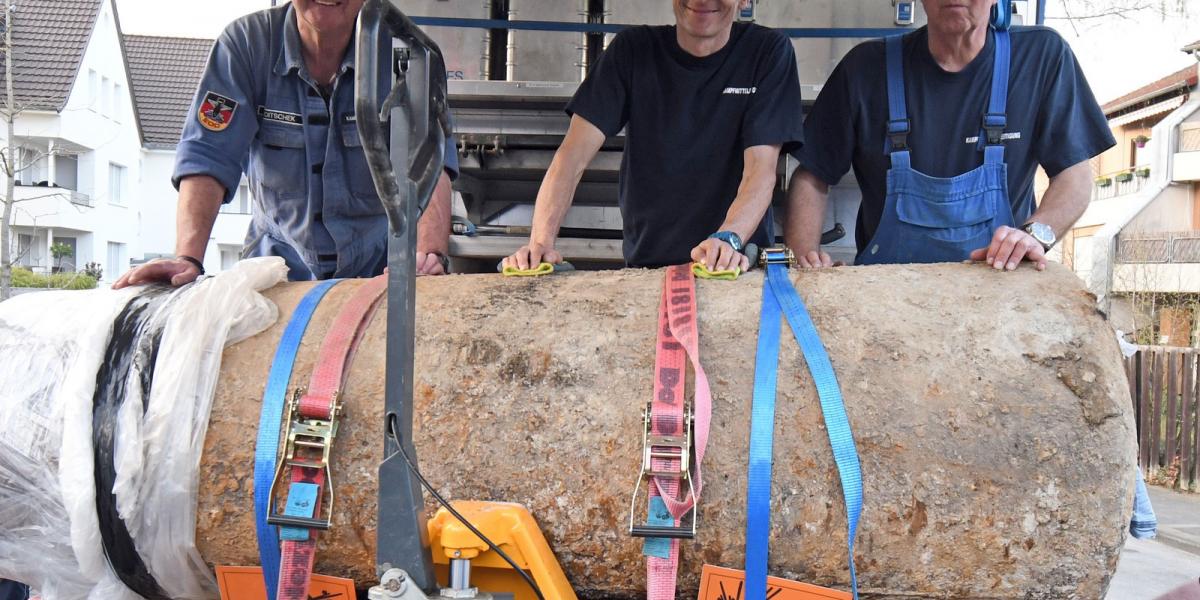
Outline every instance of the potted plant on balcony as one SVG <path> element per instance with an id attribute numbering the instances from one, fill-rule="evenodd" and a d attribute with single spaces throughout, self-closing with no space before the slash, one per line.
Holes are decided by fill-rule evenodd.
<path id="1" fill-rule="evenodd" d="M 1107 176 L 1100 176 L 1095 178 L 1094 183 L 1099 187 L 1108 187 L 1112 185 L 1112 178 Z"/>
<path id="2" fill-rule="evenodd" d="M 1133 178 L 1133 174 L 1131 170 L 1127 170 L 1116 174 L 1114 179 L 1119 183 L 1125 183 L 1131 181 Z"/>
<path id="3" fill-rule="evenodd" d="M 1136 169 L 1135 173 L 1137 177 L 1144 179 L 1150 177 L 1150 167 L 1144 167 Z"/>
<path id="4" fill-rule="evenodd" d="M 1134 143 L 1137 148 L 1144 148 L 1145 146 L 1151 138 L 1145 135 L 1138 135 L 1133 138 Z"/>

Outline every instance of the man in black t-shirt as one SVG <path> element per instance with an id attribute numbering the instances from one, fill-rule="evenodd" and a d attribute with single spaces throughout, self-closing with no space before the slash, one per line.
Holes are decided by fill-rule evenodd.
<path id="1" fill-rule="evenodd" d="M 625 127 L 626 141 L 620 174 L 619 201 L 624 223 L 623 253 L 627 266 L 657 267 L 694 260 L 714 269 L 749 266 L 742 252 L 743 241 L 767 245 L 774 238 L 769 210 L 779 153 L 799 147 L 803 137 L 798 78 L 792 45 L 784 35 L 758 25 L 734 22 L 743 0 L 673 0 L 676 26 L 632 27 L 617 35 L 567 107 L 571 125 L 545 176 L 537 197 L 530 242 L 505 260 L 503 264 L 523 269 L 563 260 L 553 245 L 582 173 L 605 140 Z"/>
<path id="2" fill-rule="evenodd" d="M 804 266 L 828 266 L 831 259 L 818 248 L 829 184 L 834 186 L 852 166 L 863 195 L 855 231 L 859 263 L 926 262 L 972 259 L 1009 271 L 1025 259 L 1044 269 L 1046 252 L 1086 210 L 1093 182 L 1088 160 L 1115 144 L 1102 113 L 1069 47 L 1055 31 L 1040 27 L 1020 27 L 1001 33 L 989 27 L 989 12 L 996 0 L 924 0 L 929 26 L 905 35 L 894 49 L 904 88 L 889 95 L 886 43 L 871 41 L 855 47 L 832 72 L 805 123 L 806 146 L 794 154 L 801 164 L 792 180 L 784 236 Z M 1040 204 L 1035 206 L 1032 181 L 1040 164 L 1051 178 Z M 985 209 L 978 198 L 950 207 L 956 198 L 984 188 L 999 197 Z M 989 178 L 953 181 L 995 162 L 985 156 L 1003 156 Z M 1003 73 L 1005 56 L 1009 59 L 1009 77 L 993 81 L 993 73 Z M 1007 81 L 1005 105 L 991 95 L 993 87 L 1002 91 Z M 894 117 L 906 108 L 907 123 Z M 985 113 L 993 122 L 984 130 Z"/>

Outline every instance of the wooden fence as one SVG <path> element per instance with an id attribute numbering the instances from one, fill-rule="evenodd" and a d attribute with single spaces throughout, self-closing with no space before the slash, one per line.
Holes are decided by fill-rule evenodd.
<path id="1" fill-rule="evenodd" d="M 1139 451 L 1139 463 L 1149 478 L 1186 490 L 1200 490 L 1200 414 L 1197 369 L 1200 358 L 1198 349 L 1161 346 L 1140 346 L 1137 353 L 1126 360 L 1126 370 L 1135 411 Z"/>

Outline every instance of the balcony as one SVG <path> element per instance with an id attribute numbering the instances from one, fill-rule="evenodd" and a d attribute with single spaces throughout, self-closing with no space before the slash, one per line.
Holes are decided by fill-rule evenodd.
<path id="1" fill-rule="evenodd" d="M 1102 175 L 1094 179 L 1093 201 L 1104 200 L 1137 193 L 1144 187 L 1149 179 L 1150 168 L 1147 164 Z"/>
<path id="2" fill-rule="evenodd" d="M 1187 231 L 1123 234 L 1118 237 L 1113 279 L 1113 290 L 1117 292 L 1135 293 L 1140 292 L 1189 293 L 1200 292 L 1200 229 Z"/>

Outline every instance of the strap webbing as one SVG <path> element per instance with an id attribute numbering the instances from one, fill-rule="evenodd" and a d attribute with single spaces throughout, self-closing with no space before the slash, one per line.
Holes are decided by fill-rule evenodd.
<path id="1" fill-rule="evenodd" d="M 694 438 L 695 458 L 691 471 L 695 492 L 682 499 L 679 479 L 667 477 L 654 478 L 650 487 L 650 512 L 652 519 L 657 509 L 664 505 L 674 524 L 695 506 L 702 489 L 701 466 L 707 442 L 711 417 L 711 394 L 706 375 L 699 361 L 698 320 L 694 275 L 689 264 L 670 266 L 666 271 L 660 303 L 657 342 L 654 396 L 651 406 L 651 428 L 654 435 L 682 435 L 684 426 L 684 384 L 686 372 L 685 355 L 690 361 L 694 374 Z M 651 556 L 653 546 L 663 544 L 662 540 L 651 538 L 646 542 L 647 564 L 647 600 L 675 600 L 679 539 L 671 539 L 666 557 L 659 553 Z M 653 467 L 657 470 L 680 470 L 679 460 L 655 459 Z"/>
<path id="2" fill-rule="evenodd" d="M 330 421 L 359 344 L 387 289 L 387 276 L 379 276 L 362 283 L 348 302 L 342 306 L 322 343 L 306 392 L 299 402 L 299 418 Z M 300 527 L 282 527 L 281 532 L 281 548 L 282 562 L 279 575 L 278 600 L 305 600 L 315 558 L 317 532 Z M 286 512 L 294 516 L 313 518 L 321 514 L 323 500 L 321 492 L 325 484 L 325 470 L 293 465 L 290 470 L 290 483 Z"/>
<path id="3" fill-rule="evenodd" d="M 853 596 L 858 597 L 853 547 L 862 506 L 862 487 L 861 468 L 840 389 L 829 357 L 803 302 L 788 278 L 788 266 L 783 264 L 769 264 L 764 285 L 752 413 L 747 507 L 746 572 L 746 600 L 762 600 L 766 598 L 767 559 L 770 523 L 771 468 L 778 356 L 781 322 L 780 315 L 785 316 L 801 349 L 818 393 L 827 432 L 838 471 L 847 513 L 849 566 Z"/>
<path id="4" fill-rule="evenodd" d="M 280 435 L 281 422 L 293 365 L 306 328 L 322 298 L 339 280 L 327 280 L 319 283 L 307 292 L 296 307 L 281 338 L 275 354 L 264 391 L 256 442 L 254 472 L 255 527 L 268 600 L 276 598 L 279 565 L 279 544 L 276 528 L 266 523 L 271 485 L 275 474 Z"/>

